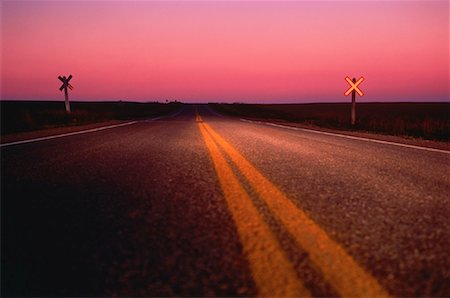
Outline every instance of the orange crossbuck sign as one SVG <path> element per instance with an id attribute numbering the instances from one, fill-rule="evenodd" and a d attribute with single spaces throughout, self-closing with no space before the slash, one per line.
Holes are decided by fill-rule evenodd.
<path id="1" fill-rule="evenodd" d="M 358 85 L 362 83 L 364 79 L 364 77 L 360 77 L 360 79 L 355 82 L 353 82 L 348 76 L 344 79 L 350 84 L 350 88 L 344 93 L 346 97 L 347 96 L 354 90 L 362 97 L 364 94 L 358 87 Z"/>

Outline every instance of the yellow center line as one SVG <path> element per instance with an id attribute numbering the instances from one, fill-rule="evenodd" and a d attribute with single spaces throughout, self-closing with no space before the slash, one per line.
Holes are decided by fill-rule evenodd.
<path id="1" fill-rule="evenodd" d="M 196 122 L 201 122 L 203 121 L 201 117 L 198 112 L 198 110 L 196 107 L 195 112 L 195 116 L 196 114 L 195 118 Z"/>
<path id="2" fill-rule="evenodd" d="M 311 297 L 310 293 L 303 285 L 299 279 L 292 265 L 287 258 L 274 234 L 270 230 L 253 204 L 249 196 L 233 172 L 231 168 L 206 130 L 199 115 L 198 125 L 213 162 L 218 178 L 230 211 L 237 228 L 244 251 L 248 259 L 253 278 L 258 290 L 258 295 L 264 297 Z"/>
<path id="3" fill-rule="evenodd" d="M 266 178 L 248 161 L 235 149 L 218 134 L 207 124 L 203 122 L 203 126 L 213 138 L 225 151 L 251 185 L 293 237 L 299 246 L 309 253 L 309 257 L 320 269 L 324 277 L 335 289 L 341 296 L 348 297 L 385 297 L 389 296 L 388 294 L 371 274 L 367 272 L 349 255 L 345 251 L 341 246 L 330 238 L 325 231 L 321 228 L 301 210 L 282 192 L 272 183 Z"/>

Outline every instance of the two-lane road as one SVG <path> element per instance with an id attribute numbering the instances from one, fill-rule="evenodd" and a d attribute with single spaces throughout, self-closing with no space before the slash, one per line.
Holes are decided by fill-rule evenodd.
<path id="1" fill-rule="evenodd" d="M 139 296 L 371 296 L 448 296 L 450 292 L 450 234 L 449 229 L 450 153 L 397 146 L 241 121 L 235 118 L 218 116 L 205 105 L 187 106 L 174 116 L 69 136 L 1 147 L 2 295 L 37 296 L 95 296 L 116 295 Z"/>

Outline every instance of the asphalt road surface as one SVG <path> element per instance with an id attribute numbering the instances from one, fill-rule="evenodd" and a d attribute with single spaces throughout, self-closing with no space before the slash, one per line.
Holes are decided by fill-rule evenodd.
<path id="1" fill-rule="evenodd" d="M 177 115 L 156 120 L 141 121 L 103 130 L 1 147 L 1 263 L 2 296 L 320 296 L 371 297 L 394 296 L 449 296 L 450 292 L 450 209 L 450 153 L 419 149 L 270 126 L 217 115 L 205 105 L 185 106 Z"/>

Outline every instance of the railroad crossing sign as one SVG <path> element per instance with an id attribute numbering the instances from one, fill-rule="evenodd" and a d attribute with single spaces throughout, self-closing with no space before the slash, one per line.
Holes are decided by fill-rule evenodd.
<path id="1" fill-rule="evenodd" d="M 357 82 L 355 78 L 354 77 L 352 81 L 348 76 L 344 79 L 350 84 L 350 88 L 344 93 L 347 97 L 351 92 L 356 91 L 361 97 L 365 94 L 358 88 L 359 83 L 360 85 L 364 79 L 364 77 L 361 77 Z"/>
<path id="2" fill-rule="evenodd" d="M 358 93 L 358 95 L 362 97 L 365 94 L 357 87 L 364 81 L 364 77 L 361 76 L 357 81 L 355 78 L 351 79 L 347 76 L 344 81 L 347 81 L 350 86 L 350 88 L 343 95 L 348 96 L 351 92 L 352 96 L 352 101 L 351 120 L 351 124 L 355 126 L 356 120 L 356 103 L 355 101 L 356 93 Z"/>
<path id="3" fill-rule="evenodd" d="M 60 91 L 64 90 L 65 98 L 65 104 L 66 112 L 69 113 L 71 112 L 70 107 L 69 99 L 68 96 L 68 92 L 67 88 L 70 88 L 68 89 L 73 90 L 73 86 L 69 83 L 70 79 L 71 81 L 72 75 L 68 75 L 70 76 L 66 78 L 65 76 L 58 76 L 58 79 L 62 81 L 62 83 L 63 83 L 59 89 Z"/>

